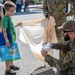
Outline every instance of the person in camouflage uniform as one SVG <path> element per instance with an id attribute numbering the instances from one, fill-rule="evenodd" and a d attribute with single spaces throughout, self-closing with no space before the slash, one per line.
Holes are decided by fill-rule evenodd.
<path id="1" fill-rule="evenodd" d="M 60 39 L 61 34 L 60 31 L 59 32 L 57 28 L 63 24 L 63 22 L 67 21 L 66 20 L 66 16 L 70 16 L 74 15 L 75 11 L 75 0 L 44 0 L 43 3 L 43 13 L 46 19 L 47 18 L 50 16 L 50 15 L 54 17 L 56 22 L 56 26 L 55 26 L 58 39 L 58 41 L 61 41 L 61 37 Z M 67 14 L 66 13 L 66 8 L 68 3 L 70 3 L 73 7 L 71 11 Z M 59 36 L 59 34 L 60 34 L 60 35 Z"/>
<path id="2" fill-rule="evenodd" d="M 41 53 L 45 58 L 45 60 L 50 66 L 55 67 L 58 69 L 59 69 L 59 75 L 75 75 L 75 21 L 72 20 L 68 21 L 64 24 L 63 28 L 64 40 L 68 42 L 62 43 L 51 43 L 48 45 L 49 47 L 46 46 L 46 48 L 43 48 L 41 52 Z M 60 59 L 57 59 L 47 54 L 47 53 L 49 50 L 50 49 L 58 49 L 62 51 L 62 55 L 61 53 L 62 59 L 58 58 Z M 47 43 L 46 43 L 42 45 L 47 45 Z"/>

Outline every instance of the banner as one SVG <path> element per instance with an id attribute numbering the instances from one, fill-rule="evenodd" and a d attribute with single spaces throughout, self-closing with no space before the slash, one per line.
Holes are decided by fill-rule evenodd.
<path id="1" fill-rule="evenodd" d="M 14 43 L 13 45 L 12 43 L 10 48 L 8 48 L 5 46 L 0 46 L 0 62 L 3 61 L 7 61 L 20 59 L 20 55 L 17 43 Z"/>

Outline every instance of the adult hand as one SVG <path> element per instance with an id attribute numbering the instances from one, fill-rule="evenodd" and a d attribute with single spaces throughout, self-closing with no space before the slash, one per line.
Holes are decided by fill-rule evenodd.
<path id="1" fill-rule="evenodd" d="M 47 52 L 43 50 L 42 50 L 41 49 L 41 53 L 45 58 L 47 54 Z"/>
<path id="2" fill-rule="evenodd" d="M 49 13 L 48 14 L 48 18 L 49 20 L 50 16 L 53 16 L 51 12 Z"/>
<path id="3" fill-rule="evenodd" d="M 69 16 L 70 15 L 66 13 L 62 13 L 62 16 L 65 17 Z"/>
<path id="4" fill-rule="evenodd" d="M 50 17 L 50 13 L 48 13 L 48 20 Z"/>

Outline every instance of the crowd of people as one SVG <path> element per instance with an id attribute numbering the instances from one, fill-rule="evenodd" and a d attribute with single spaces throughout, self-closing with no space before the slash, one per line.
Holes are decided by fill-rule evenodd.
<path id="1" fill-rule="evenodd" d="M 28 7 L 30 0 L 2 0 L 2 4 L 3 4 L 7 1 L 11 1 L 16 4 L 16 12 L 21 12 L 22 6 L 25 7 L 23 9 L 24 13 L 25 11 L 29 11 Z"/>

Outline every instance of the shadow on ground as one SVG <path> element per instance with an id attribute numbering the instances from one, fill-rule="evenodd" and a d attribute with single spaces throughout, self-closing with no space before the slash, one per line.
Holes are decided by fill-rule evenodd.
<path id="1" fill-rule="evenodd" d="M 30 75 L 58 75 L 57 72 L 56 74 L 54 70 L 53 72 L 53 69 L 49 67 L 40 67 L 38 68 L 31 73 Z"/>

